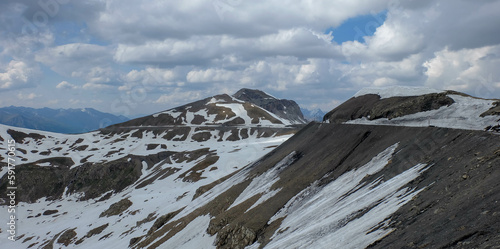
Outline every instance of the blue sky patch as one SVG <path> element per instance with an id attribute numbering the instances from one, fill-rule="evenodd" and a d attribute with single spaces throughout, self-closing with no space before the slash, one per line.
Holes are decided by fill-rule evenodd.
<path id="1" fill-rule="evenodd" d="M 382 12 L 375 14 L 364 15 L 349 19 L 336 28 L 330 28 L 324 33 L 329 34 L 331 31 L 334 37 L 333 41 L 334 41 L 340 44 L 346 41 L 355 41 L 364 42 L 364 36 L 372 36 L 378 27 L 379 27 L 385 22 L 387 15 L 387 11 L 382 11 Z"/>

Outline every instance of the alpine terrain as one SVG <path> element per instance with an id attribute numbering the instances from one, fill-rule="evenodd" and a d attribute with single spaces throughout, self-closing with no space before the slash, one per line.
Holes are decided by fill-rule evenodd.
<path id="1" fill-rule="evenodd" d="M 417 88 L 392 88 L 388 89 L 365 89 L 324 116 L 323 121 L 307 123 L 295 101 L 278 99 L 259 90 L 243 89 L 231 96 L 223 94 L 88 133 L 73 135 L 44 132 L 2 125 L 0 129 L 1 169 L 0 196 L 3 201 L 0 211 L 2 222 L 0 242 L 10 248 L 336 248 L 500 248 L 500 100 L 481 99 L 457 92 Z M 10 229 L 11 215 L 15 216 L 15 230 Z M 11 206 L 13 191 L 17 205 Z M 15 154 L 7 152 L 15 144 Z M 9 157 L 17 162 L 9 167 Z"/>
<path id="2" fill-rule="evenodd" d="M 116 116 L 108 113 L 104 113 L 91 108 L 73 109 L 60 109 L 42 108 L 38 109 L 22 107 L 9 106 L 11 107 L 6 107 L 0 108 L 0 124 L 25 128 L 62 133 L 83 133 L 95 130 L 114 124 L 123 122 L 128 120 L 128 118 L 121 116 Z"/>

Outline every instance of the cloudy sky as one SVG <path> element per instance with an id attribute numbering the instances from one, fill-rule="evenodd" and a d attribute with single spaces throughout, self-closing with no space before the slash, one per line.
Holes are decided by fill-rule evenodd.
<path id="1" fill-rule="evenodd" d="M 0 8 L 0 106 L 18 106 L 64 108 L 92 107 L 102 111 L 129 116 L 152 113 L 220 93 L 233 93 L 243 87 L 263 90 L 281 98 L 295 99 L 303 108 L 319 108 L 328 111 L 364 87 L 405 85 L 457 90 L 479 97 L 500 99 L 500 0 L 495 0 L 265 0 L 186 0 L 182 1 L 164 0 L 1 0 Z"/>

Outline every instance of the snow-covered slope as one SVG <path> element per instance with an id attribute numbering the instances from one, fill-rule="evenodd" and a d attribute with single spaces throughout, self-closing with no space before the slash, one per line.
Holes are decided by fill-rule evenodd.
<path id="1" fill-rule="evenodd" d="M 286 127 L 292 123 L 253 104 L 236 99 L 228 95 L 220 95 L 149 116 L 114 125 L 94 132 L 71 135 L 47 132 L 0 125 L 0 174 L 1 204 L 9 204 L 7 179 L 10 175 L 7 165 L 9 143 L 15 146 L 15 152 L 9 157 L 15 161 L 16 185 L 16 200 L 19 204 L 16 211 L 17 232 L 15 242 L 9 241 L 5 227 L 0 227 L 1 240 L 11 248 L 77 247 L 86 248 L 104 247 L 109 248 L 126 248 L 133 237 L 143 234 L 145 228 L 153 226 L 155 221 L 161 220 L 163 215 L 186 207 L 195 198 L 203 193 L 207 187 L 230 176 L 274 149 L 297 132 L 298 127 Z M 9 220 L 9 206 L 2 205 L 0 214 L 3 220 Z"/>
<path id="2" fill-rule="evenodd" d="M 11 139 L 10 133 L 14 130 L 32 135 L 16 143 L 18 158 L 22 163 L 31 163 L 36 167 L 59 168 L 49 159 L 57 157 L 70 157 L 75 164 L 70 166 L 80 173 L 89 164 L 104 165 L 108 162 L 140 160 L 140 177 L 131 185 L 120 191 L 109 190 L 94 198 L 85 200 L 85 193 L 81 192 L 70 193 L 67 186 L 61 196 L 55 200 L 48 198 L 37 199 L 35 203 L 20 202 L 17 210 L 18 234 L 16 242 L 8 241 L 6 231 L 2 226 L 1 240 L 4 245 L 9 244 L 9 248 L 26 248 L 30 245 L 39 248 L 51 244 L 57 249 L 65 244 L 69 247 L 90 248 L 102 247 L 107 248 L 127 248 L 130 239 L 140 235 L 164 214 L 178 210 L 188 205 L 196 194 L 198 189 L 241 169 L 248 164 L 269 152 L 291 136 L 274 134 L 265 138 L 257 128 L 248 128 L 248 138 L 231 141 L 226 139 L 229 135 L 214 133 L 212 138 L 201 142 L 188 139 L 175 141 L 164 137 L 169 131 L 159 132 L 135 129 L 128 132 L 109 134 L 97 132 L 81 135 L 65 135 L 0 126 L 2 148 L 6 148 L 7 141 Z M 99 216 L 113 204 L 123 199 L 130 200 L 133 205 L 119 215 L 104 217 Z M 151 162 L 150 155 L 156 155 L 163 151 L 168 151 L 171 155 L 158 162 Z M 0 210 L 2 220 L 6 220 L 9 214 L 5 205 Z M 78 235 L 63 242 L 61 237 L 65 232 L 68 237 L 74 232 Z M 51 152 L 44 155 L 32 152 L 36 149 L 42 152 Z M 193 137 L 197 133 L 193 127 L 189 137 Z M 95 229 L 104 226 L 104 231 L 97 233 Z M 6 173 L 7 167 L 3 166 L 1 172 L 2 176 Z M 19 179 L 19 185 L 27 186 L 21 182 L 29 179 Z M 141 134 L 141 138 L 135 137 L 134 134 Z M 24 165 L 18 165 L 18 170 Z"/>
<path id="3" fill-rule="evenodd" d="M 481 130 L 500 131 L 500 100 L 493 100 L 476 98 L 462 93 L 451 91 L 441 91 L 424 88 L 394 87 L 392 88 L 376 88 L 364 89 L 357 93 L 354 97 L 330 112 L 325 117 L 326 121 L 333 123 L 368 124 L 384 125 L 413 126 L 424 127 L 431 126 L 452 128 L 474 130 Z"/>
<path id="4" fill-rule="evenodd" d="M 238 151 L 242 147 L 250 147 L 255 144 L 256 149 L 260 150 L 261 144 L 274 143 L 273 141 L 283 141 L 297 130 L 290 128 L 244 127 L 168 127 L 160 129 L 152 129 L 141 127 L 130 129 L 123 128 L 119 129 L 106 129 L 89 133 L 74 135 L 54 133 L 0 125 L 0 152 L 2 159 L 6 159 L 7 141 L 12 139 L 16 141 L 16 159 L 19 164 L 31 164 L 41 166 L 54 166 L 50 159 L 57 158 L 68 158 L 72 163 L 71 167 L 76 167 L 86 163 L 104 163 L 118 160 L 131 155 L 136 156 L 147 156 L 166 151 L 190 151 L 202 148 L 210 148 L 215 147 L 228 148 L 223 151 Z M 1 168 L 0 177 L 6 172 L 6 168 Z M 256 158 L 251 157 L 248 162 Z"/>
<path id="5" fill-rule="evenodd" d="M 3 178 L 0 184 L 0 197 L 7 203 L 6 168 L 7 147 L 10 140 L 16 140 L 16 160 L 22 162 L 16 166 L 17 187 L 16 230 L 15 241 L 8 240 L 7 225 L 0 228 L 0 243 L 11 248 L 333 248 L 453 248 L 464 246 L 479 248 L 493 248 L 500 243 L 500 210 L 497 202 L 500 197 L 500 147 L 498 134 L 490 132 L 430 127 L 311 123 L 299 131 L 281 124 L 252 123 L 256 116 L 242 101 L 223 95 L 87 134 L 66 135 L 0 126 L 0 153 Z M 412 96 L 387 97 L 381 100 L 380 95 L 368 94 L 353 98 L 349 104 L 326 115 L 333 121 L 348 117 L 365 116 L 394 119 L 420 113 L 424 110 L 434 111 L 460 104 L 460 96 L 470 102 L 467 96 L 446 92 Z M 9 206 L 0 205 L 0 219 L 9 222 Z M 360 109 L 357 102 L 372 103 L 369 110 Z M 489 108 L 482 115 L 497 115 L 496 108 Z"/>

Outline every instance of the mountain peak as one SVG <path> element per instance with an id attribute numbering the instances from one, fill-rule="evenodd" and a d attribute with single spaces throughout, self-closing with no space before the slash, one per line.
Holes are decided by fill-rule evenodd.
<path id="1" fill-rule="evenodd" d="M 291 100 L 283 99 L 279 99 L 271 95 L 260 90 L 252 89 L 242 88 L 232 96 L 243 101 L 249 102 L 258 106 L 266 110 L 275 114 L 280 117 L 291 121 L 296 124 L 302 124 L 307 123 L 298 105 L 295 101 Z"/>
<path id="2" fill-rule="evenodd" d="M 278 99 L 263 91 L 256 89 L 254 89 L 242 88 L 233 95 L 236 98 L 246 101 L 248 101 L 252 99 Z"/>

